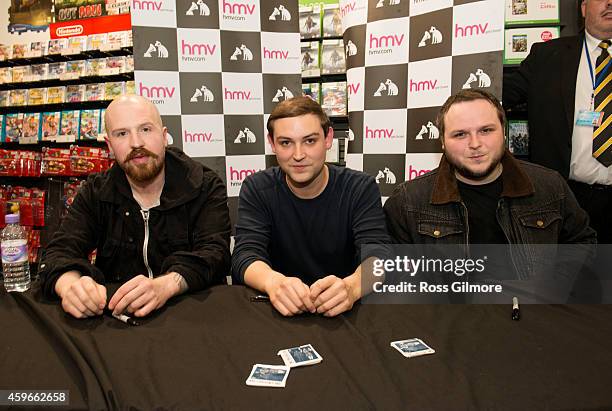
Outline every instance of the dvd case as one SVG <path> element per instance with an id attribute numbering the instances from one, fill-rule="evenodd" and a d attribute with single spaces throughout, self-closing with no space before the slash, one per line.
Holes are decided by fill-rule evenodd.
<path id="1" fill-rule="evenodd" d="M 318 103 L 320 103 L 320 84 L 318 83 L 304 83 L 303 85 L 302 83 L 302 88 L 303 94 L 311 98 Z"/>
<path id="2" fill-rule="evenodd" d="M 59 129 L 61 113 L 58 110 L 53 112 L 42 112 L 42 129 L 41 136 L 43 141 L 56 141 L 59 134 Z"/>
<path id="3" fill-rule="evenodd" d="M 60 134 L 58 137 L 57 141 L 66 142 L 75 142 L 78 135 L 79 123 L 79 110 L 67 110 L 61 112 L 60 123 Z"/>
<path id="4" fill-rule="evenodd" d="M 84 101 L 97 101 L 104 100 L 104 83 L 92 83 L 90 84 L 86 84 L 85 87 Z"/>
<path id="5" fill-rule="evenodd" d="M 16 59 L 25 58 L 26 54 L 28 50 L 28 44 L 15 43 L 12 47 L 12 59 Z"/>
<path id="6" fill-rule="evenodd" d="M 104 140 L 107 136 L 107 134 L 105 126 L 105 115 L 106 109 L 100 109 L 100 119 L 98 135 L 98 141 L 104 141 Z"/>
<path id="7" fill-rule="evenodd" d="M 322 48 L 321 55 L 321 74 L 331 74 L 346 73 L 346 67 L 343 40 L 323 40 L 321 48 Z"/>
<path id="8" fill-rule="evenodd" d="M 316 4 L 311 6 L 299 6 L 299 14 L 300 34 L 302 39 L 316 38 L 321 36 L 321 14 L 320 5 Z"/>
<path id="9" fill-rule="evenodd" d="M 315 77 L 320 76 L 321 72 L 319 64 L 319 42 L 315 41 L 311 42 L 302 42 L 301 45 L 302 58 L 301 63 L 301 69 L 302 77 Z"/>
<path id="10" fill-rule="evenodd" d="M 18 83 L 26 81 L 26 78 L 29 76 L 30 72 L 30 66 L 16 66 L 14 67 L 13 67 L 11 72 L 12 76 L 12 83 Z"/>
<path id="11" fill-rule="evenodd" d="M 100 117 L 100 109 L 92 109 L 90 110 L 81 110 L 80 119 L 79 140 L 97 140 L 99 127 Z"/>
<path id="12" fill-rule="evenodd" d="M 108 83 L 103 83 L 104 87 L 104 100 L 112 100 L 117 97 L 125 93 L 125 82 L 106 82 Z"/>
<path id="13" fill-rule="evenodd" d="M 85 84 L 80 84 L 78 85 L 70 85 L 66 86 L 65 102 L 80 102 L 84 101 Z"/>
<path id="14" fill-rule="evenodd" d="M 10 90 L 9 101 L 9 105 L 12 106 L 23 106 L 27 104 L 27 100 L 28 90 L 22 89 L 18 89 L 14 90 Z"/>
<path id="15" fill-rule="evenodd" d="M 71 78 L 69 79 L 78 78 L 85 75 L 85 60 L 75 60 L 66 62 L 66 67 L 65 78 Z"/>
<path id="16" fill-rule="evenodd" d="M 56 54 L 61 54 L 63 50 L 67 48 L 67 39 L 65 38 L 62 38 L 58 39 L 53 39 L 49 40 L 47 52 L 47 54 L 51 55 Z"/>
<path id="17" fill-rule="evenodd" d="M 66 86 L 57 86 L 53 87 L 47 87 L 47 104 L 60 104 L 66 101 Z"/>
<path id="18" fill-rule="evenodd" d="M 89 51 L 96 50 L 100 50 L 104 45 L 107 41 L 108 35 L 107 37 L 107 33 L 99 33 L 97 34 L 92 34 L 88 36 L 87 37 L 87 50 Z"/>
<path id="19" fill-rule="evenodd" d="M 86 50 L 87 42 L 87 36 L 77 36 L 68 38 L 67 47 L 63 51 L 63 53 L 68 54 L 77 54 L 81 53 Z"/>
<path id="20" fill-rule="evenodd" d="M 9 102 L 10 92 L 9 90 L 4 90 L 0 91 L 0 107 L 5 107 L 9 106 Z"/>
<path id="21" fill-rule="evenodd" d="M 86 76 L 97 76 L 101 75 L 101 71 L 106 67 L 106 58 L 99 58 L 97 59 L 92 59 L 86 60 L 86 64 L 85 73 Z"/>
<path id="22" fill-rule="evenodd" d="M 19 141 L 21 145 L 22 144 L 35 144 L 39 141 L 40 137 L 41 127 L 41 113 L 25 113 L 23 120 L 23 132 L 21 137 Z"/>
<path id="23" fill-rule="evenodd" d="M 12 81 L 12 71 L 11 67 L 4 67 L 0 68 L 0 84 L 4 84 L 13 82 Z"/>
<path id="24" fill-rule="evenodd" d="M 0 61 L 9 60 L 11 57 L 11 53 L 12 49 L 9 45 L 1 44 L 0 45 Z"/>
<path id="25" fill-rule="evenodd" d="M 46 55 L 47 42 L 35 41 L 37 42 L 32 42 L 30 43 L 28 52 L 26 53 L 26 57 L 28 58 L 32 58 L 41 57 L 45 55 Z"/>
<path id="26" fill-rule="evenodd" d="M 323 8 L 323 37 L 333 37 L 342 36 L 343 31 L 341 18 L 339 4 L 326 4 Z"/>
<path id="27" fill-rule="evenodd" d="M 517 156 L 525 156 L 529 155 L 529 143 L 528 122 L 524 120 L 508 120 L 508 147 L 510 152 Z"/>
<path id="28" fill-rule="evenodd" d="M 321 84 L 321 97 L 322 101 L 321 104 L 325 112 L 330 116 L 345 116 L 347 113 L 346 86 L 346 82 L 331 82 Z"/>
<path id="29" fill-rule="evenodd" d="M 18 142 L 22 136 L 23 124 L 23 113 L 9 113 L 5 115 L 4 140 L 4 142 Z"/>
<path id="30" fill-rule="evenodd" d="M 106 68 L 105 75 L 113 75 L 123 73 L 125 72 L 125 65 L 126 61 L 125 56 L 116 56 L 114 57 L 108 57 L 106 60 Z"/>
<path id="31" fill-rule="evenodd" d="M 129 80 L 125 82 L 125 86 L 124 89 L 126 94 L 136 94 L 135 81 L 133 80 Z"/>
<path id="32" fill-rule="evenodd" d="M 48 64 L 38 64 L 34 65 L 30 65 L 30 81 L 43 81 L 47 79 L 48 68 Z"/>
<path id="33" fill-rule="evenodd" d="M 28 96 L 28 101 L 27 105 L 39 105 L 46 104 L 47 101 L 46 96 L 47 92 L 47 88 L 31 88 L 33 89 L 29 89 Z"/>
<path id="34" fill-rule="evenodd" d="M 53 63 L 48 63 L 47 75 L 47 79 L 51 80 L 54 79 L 58 79 L 66 73 L 66 62 L 55 62 Z"/>
<path id="35" fill-rule="evenodd" d="M 108 33 L 106 46 L 102 50 L 114 50 L 122 48 L 126 42 L 126 31 L 119 31 L 117 32 L 112 32 Z"/>

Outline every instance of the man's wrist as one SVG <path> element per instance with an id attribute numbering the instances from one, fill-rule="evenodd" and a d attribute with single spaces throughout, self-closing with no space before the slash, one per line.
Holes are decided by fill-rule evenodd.
<path id="1" fill-rule="evenodd" d="M 57 279 L 55 283 L 54 289 L 59 298 L 63 298 L 64 290 L 68 287 L 74 282 L 79 280 L 81 276 L 81 273 L 75 270 L 71 270 L 64 273 L 60 275 Z"/>
<path id="2" fill-rule="evenodd" d="M 163 282 L 163 288 L 166 295 L 166 300 L 174 296 L 181 294 L 186 291 L 187 291 L 188 287 L 186 282 L 182 276 L 177 272 L 170 272 L 157 278 Z"/>
<path id="3" fill-rule="evenodd" d="M 351 275 L 343 279 L 343 280 L 347 286 L 349 293 L 350 298 L 352 303 L 358 301 L 361 297 L 361 280 L 360 276 L 355 273 Z"/>
<path id="4" fill-rule="evenodd" d="M 264 284 L 264 289 L 263 291 L 270 295 L 271 291 L 272 291 L 273 285 L 281 281 L 287 277 L 277 271 L 271 270 L 266 274 L 268 274 L 268 278 L 266 280 Z"/>

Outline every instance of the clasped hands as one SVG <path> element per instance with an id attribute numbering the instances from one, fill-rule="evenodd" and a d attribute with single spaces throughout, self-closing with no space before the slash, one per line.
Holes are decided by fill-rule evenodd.
<path id="1" fill-rule="evenodd" d="M 330 317 L 335 316 L 351 309 L 353 305 L 360 297 L 360 287 L 355 282 L 354 276 L 350 276 L 343 279 L 330 275 L 316 281 L 309 287 L 296 277 L 288 277 L 276 272 L 265 284 L 265 289 L 273 306 L 284 316 L 290 316 L 306 312 L 317 313 Z"/>
<path id="2" fill-rule="evenodd" d="M 137 317 L 144 317 L 154 310 L 162 307 L 170 297 L 175 294 L 173 287 L 177 287 L 175 282 L 171 280 L 169 275 L 160 276 L 152 279 L 143 275 L 138 275 L 119 287 L 108 303 L 108 307 L 115 314 L 121 314 L 127 311 Z M 70 271 L 62 275 L 57 281 L 55 287 L 56 292 L 61 299 L 61 304 L 64 311 L 77 318 L 85 318 L 102 314 L 107 302 L 107 291 L 105 286 L 98 283 L 90 276 L 81 276 L 77 271 Z"/>

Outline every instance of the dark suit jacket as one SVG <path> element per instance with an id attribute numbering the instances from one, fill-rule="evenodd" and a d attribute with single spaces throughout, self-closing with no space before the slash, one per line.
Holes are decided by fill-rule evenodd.
<path id="1" fill-rule="evenodd" d="M 577 73 L 582 51 L 584 32 L 576 36 L 564 37 L 544 43 L 537 43 L 532 46 L 529 56 L 522 62 L 519 69 L 504 76 L 503 89 L 503 104 L 506 109 L 527 102 L 530 140 L 530 160 L 557 171 L 567 178 L 569 174 Z"/>

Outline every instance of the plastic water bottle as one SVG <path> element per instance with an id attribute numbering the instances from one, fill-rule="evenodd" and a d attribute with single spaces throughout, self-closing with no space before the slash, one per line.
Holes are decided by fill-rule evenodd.
<path id="1" fill-rule="evenodd" d="M 26 233 L 19 224 L 19 215 L 15 214 L 9 214 L 5 216 L 6 226 L 0 236 L 1 243 L 2 265 L 5 289 L 9 292 L 17 291 L 22 292 L 30 289 L 30 271 L 28 259 L 28 254 L 27 237 Z"/>

